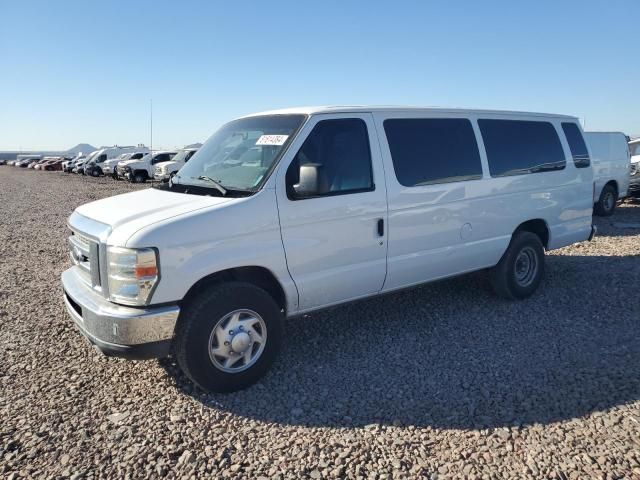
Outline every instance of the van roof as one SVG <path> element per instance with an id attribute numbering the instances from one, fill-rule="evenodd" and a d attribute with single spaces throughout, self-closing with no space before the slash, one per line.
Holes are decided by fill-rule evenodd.
<path id="1" fill-rule="evenodd" d="M 302 114 L 310 115 L 314 114 L 333 113 L 379 112 L 399 112 L 403 111 L 417 113 L 417 112 L 430 113 L 447 113 L 464 114 L 468 113 L 477 114 L 532 116 L 547 117 L 569 118 L 575 121 L 578 117 L 567 115 L 529 112 L 474 109 L 431 107 L 409 106 L 369 106 L 365 105 L 353 106 L 346 106 L 315 106 L 287 108 L 261 112 L 248 115 L 241 118 L 263 115 Z"/>

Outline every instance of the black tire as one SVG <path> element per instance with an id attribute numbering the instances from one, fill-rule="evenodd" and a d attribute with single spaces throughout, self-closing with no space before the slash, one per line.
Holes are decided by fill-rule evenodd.
<path id="1" fill-rule="evenodd" d="M 506 251 L 499 262 L 490 272 L 490 279 L 496 294 L 503 298 L 511 300 L 527 298 L 533 294 L 538 287 L 544 275 L 545 258 L 543 245 L 540 239 L 536 234 L 526 231 L 519 231 L 514 234 Z M 528 265 L 532 266 L 535 264 L 534 270 L 526 270 Z"/>
<path id="2" fill-rule="evenodd" d="M 94 177 L 99 177 L 102 173 L 101 169 L 97 168 L 91 171 L 91 175 Z"/>
<path id="3" fill-rule="evenodd" d="M 617 192 L 616 188 L 612 185 L 609 184 L 604 186 L 599 199 L 594 206 L 594 213 L 599 216 L 604 216 L 602 217 L 610 216 L 614 213 L 616 206 L 617 196 Z"/>
<path id="4" fill-rule="evenodd" d="M 141 173 L 137 172 L 134 173 L 129 175 L 132 183 L 142 183 L 146 182 L 147 176 Z"/>
<path id="5" fill-rule="evenodd" d="M 271 365 L 279 350 L 282 332 L 282 313 L 277 304 L 267 292 L 251 284 L 240 282 L 231 282 L 215 285 L 190 299 L 181 311 L 173 347 L 175 356 L 181 369 L 196 385 L 208 392 L 231 392 L 243 389 L 253 384 L 263 376 Z M 216 325 L 230 313 L 242 309 L 250 310 L 258 314 L 266 324 L 266 341 L 261 354 L 251 366 L 244 370 L 232 373 L 226 372 L 215 365 L 209 354 L 210 339 Z"/>

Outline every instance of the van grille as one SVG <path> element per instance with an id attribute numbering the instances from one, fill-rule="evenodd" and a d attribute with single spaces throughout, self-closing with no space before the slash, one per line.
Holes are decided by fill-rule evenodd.
<path id="1" fill-rule="evenodd" d="M 99 259 L 99 244 L 78 232 L 72 231 L 71 235 L 68 239 L 69 243 L 70 255 L 73 264 L 79 266 L 80 276 L 85 283 L 93 288 L 100 289 L 101 285 Z"/>

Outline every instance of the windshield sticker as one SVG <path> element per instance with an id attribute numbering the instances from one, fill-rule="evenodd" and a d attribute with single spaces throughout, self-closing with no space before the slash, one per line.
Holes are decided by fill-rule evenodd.
<path id="1" fill-rule="evenodd" d="M 258 138 L 255 145 L 275 145 L 280 146 L 284 144 L 288 137 L 288 135 L 263 135 Z"/>

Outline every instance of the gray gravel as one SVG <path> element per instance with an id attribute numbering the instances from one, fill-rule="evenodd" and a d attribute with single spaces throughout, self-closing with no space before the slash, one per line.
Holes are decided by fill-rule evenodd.
<path id="1" fill-rule="evenodd" d="M 65 220 L 74 208 L 82 203 L 140 187 L 105 179 L 93 179 L 53 172 L 27 171 L 5 166 L 0 171 L 0 477 L 101 478 L 181 477 L 288 478 L 531 478 L 640 478 L 640 228 L 614 226 L 640 223 L 640 204 L 625 204 L 611 219 L 598 220 L 600 234 L 594 242 L 576 245 L 549 254 L 547 279 L 534 298 L 514 303 L 498 300 L 491 292 L 483 272 L 358 303 L 287 322 L 284 350 L 267 378 L 246 391 L 228 395 L 204 395 L 193 388 L 171 360 L 136 362 L 106 358 L 90 347 L 73 326 L 62 306 L 59 275 L 67 266 Z"/>

